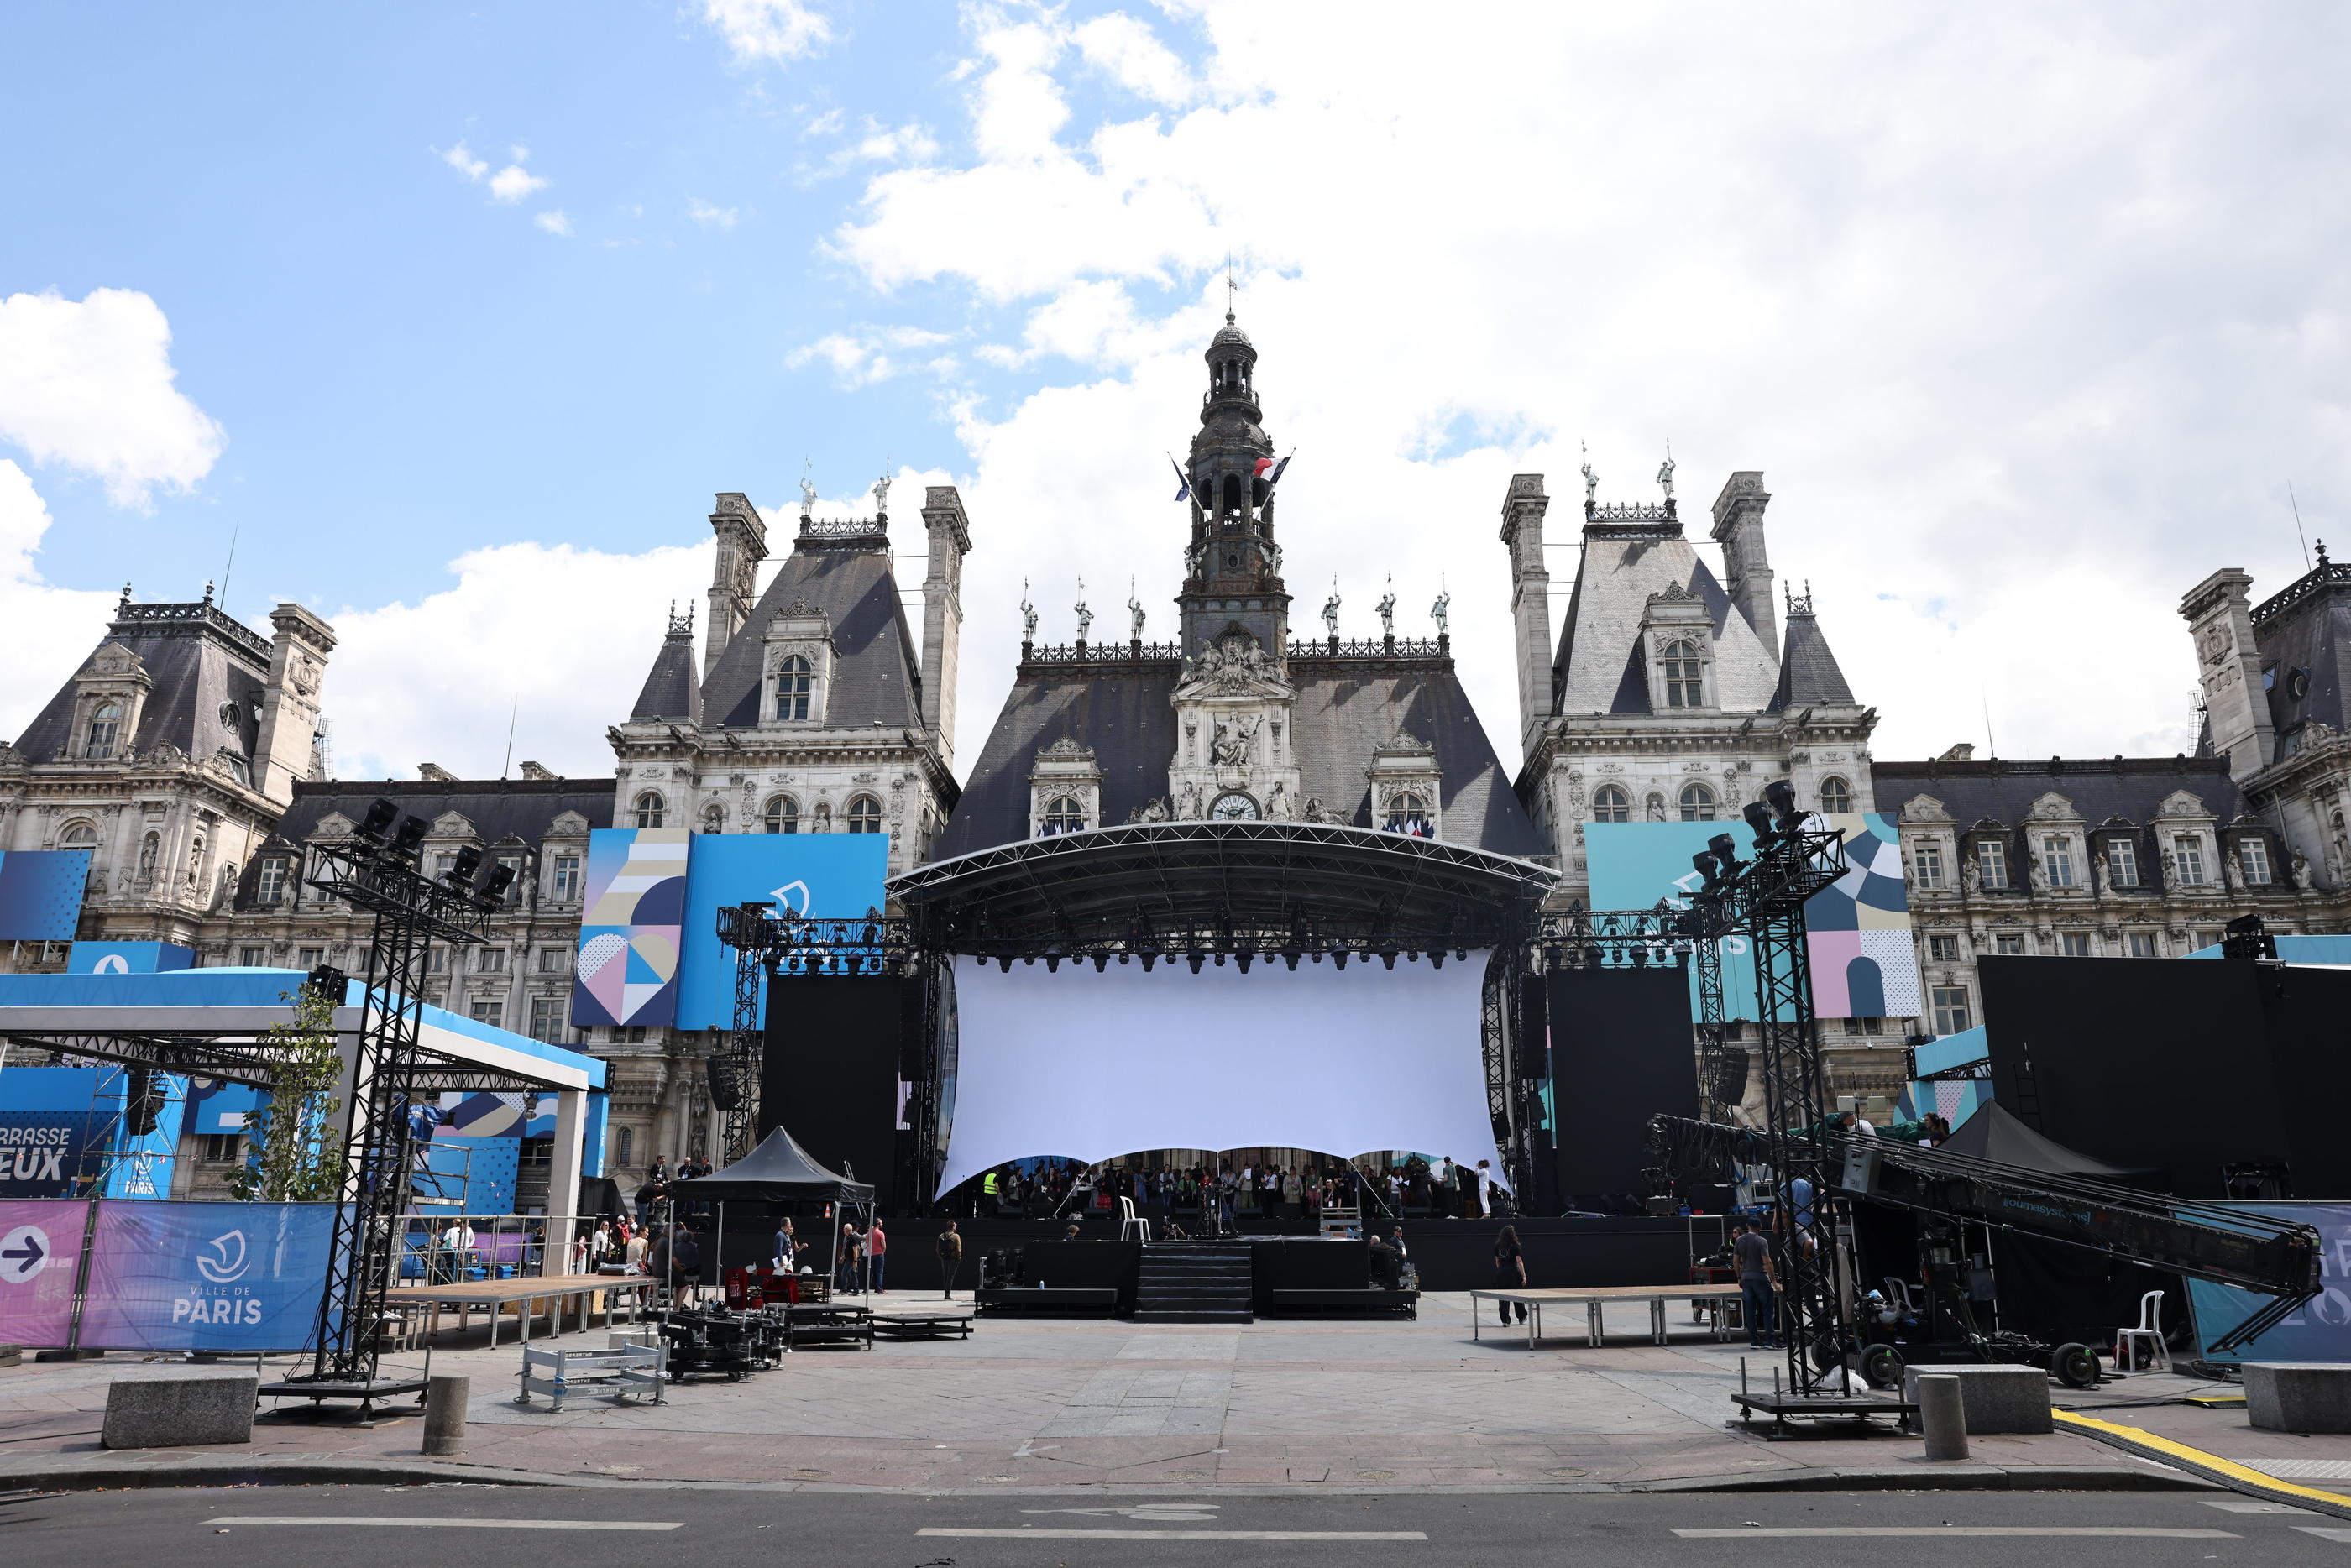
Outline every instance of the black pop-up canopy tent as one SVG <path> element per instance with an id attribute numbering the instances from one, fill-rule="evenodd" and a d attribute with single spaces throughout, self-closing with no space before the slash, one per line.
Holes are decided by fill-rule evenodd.
<path id="1" fill-rule="evenodd" d="M 2075 1177 L 2132 1187 L 2156 1187 L 2165 1173 L 2117 1166 L 2059 1143 L 2027 1125 L 1995 1100 L 1985 1104 L 1946 1139 L 1938 1148 L 2044 1174 Z"/>
<path id="2" fill-rule="evenodd" d="M 711 1201 L 722 1206 L 720 1232 L 723 1237 L 723 1204 L 727 1200 L 810 1200 L 871 1208 L 875 1188 L 830 1170 L 818 1163 L 778 1125 L 746 1157 L 707 1176 L 672 1186 L 671 1196 L 691 1201 Z M 832 1265 L 828 1272 L 837 1274 L 840 1257 L 840 1231 L 830 1226 Z"/>

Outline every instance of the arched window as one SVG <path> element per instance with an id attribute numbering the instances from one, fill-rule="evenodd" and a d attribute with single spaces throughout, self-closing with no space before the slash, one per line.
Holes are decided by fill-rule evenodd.
<path id="1" fill-rule="evenodd" d="M 1238 515 L 1246 510 L 1244 492 L 1238 475 L 1228 475 L 1224 479 L 1222 512 L 1228 515 Z"/>
<path id="2" fill-rule="evenodd" d="M 1042 824 L 1042 836 L 1052 836 L 1081 831 L 1086 827 L 1085 816 L 1079 802 L 1071 796 L 1061 796 L 1054 799 L 1048 805 Z M 855 819 L 852 806 L 852 826 Z"/>
<path id="3" fill-rule="evenodd" d="M 789 794 L 779 794 L 767 801 L 763 813 L 764 829 L 770 834 L 790 834 L 799 832 L 799 809 L 797 801 Z"/>
<path id="4" fill-rule="evenodd" d="M 1704 705 L 1703 662 L 1696 647 L 1688 641 L 1677 640 L 1665 648 L 1661 661 L 1667 706 L 1671 708 L 1697 708 Z"/>
<path id="5" fill-rule="evenodd" d="M 633 1128 L 624 1126 L 616 1129 L 614 1162 L 615 1166 L 625 1168 L 633 1166 Z"/>
<path id="6" fill-rule="evenodd" d="M 92 712 L 88 731 L 85 755 L 91 759 L 108 759 L 114 755 L 118 741 L 122 712 L 120 705 L 111 701 L 99 703 Z"/>
<path id="7" fill-rule="evenodd" d="M 1427 802 L 1416 793 L 1406 791 L 1389 797 L 1384 822 L 1386 830 L 1423 837 L 1434 836 Z"/>
<path id="8" fill-rule="evenodd" d="M 850 833 L 880 833 L 883 826 L 883 812 L 879 801 L 872 795 L 862 794 L 852 798 L 846 808 Z"/>
<path id="9" fill-rule="evenodd" d="M 1820 811 L 1832 815 L 1848 813 L 1852 808 L 1852 797 L 1850 785 L 1844 778 L 1833 775 L 1823 780 L 1819 787 Z"/>
<path id="10" fill-rule="evenodd" d="M 1686 822 L 1704 822 L 1716 820 L 1717 798 L 1711 788 L 1703 784 L 1692 783 L 1685 787 L 1680 794 L 1680 819 Z"/>
<path id="11" fill-rule="evenodd" d="M 665 815 L 665 801 L 658 792 L 647 791 L 639 795 L 634 804 L 635 826 L 641 828 L 658 828 L 664 826 Z"/>
<path id="12" fill-rule="evenodd" d="M 725 809 L 722 804 L 711 802 L 703 808 L 701 831 L 707 835 L 719 835 L 725 832 Z"/>
<path id="13" fill-rule="evenodd" d="M 775 676 L 775 719 L 781 721 L 806 721 L 810 717 L 812 685 L 812 667 L 807 659 L 796 655 L 784 659 Z"/>
<path id="14" fill-rule="evenodd" d="M 1597 790 L 1593 798 L 1593 820 L 1604 823 L 1623 823 L 1630 820 L 1630 801 L 1625 791 L 1616 785 L 1607 784 Z"/>
<path id="15" fill-rule="evenodd" d="M 58 847 L 65 850 L 81 849 L 95 850 L 99 841 L 98 832 L 94 825 L 85 819 L 68 823 L 60 833 L 57 840 Z"/>

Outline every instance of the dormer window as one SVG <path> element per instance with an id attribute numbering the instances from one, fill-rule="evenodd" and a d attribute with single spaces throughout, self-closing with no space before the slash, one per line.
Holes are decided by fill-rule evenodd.
<path id="1" fill-rule="evenodd" d="M 813 685 L 813 669 L 807 658 L 793 654 L 780 663 L 774 677 L 775 690 L 774 717 L 780 722 L 805 721 L 810 717 Z"/>
<path id="2" fill-rule="evenodd" d="M 2042 861 L 2043 875 L 2048 886 L 2053 888 L 2070 888 L 2075 885 L 2071 840 L 2061 835 L 2048 835 L 2043 838 Z"/>
<path id="3" fill-rule="evenodd" d="M 658 792 L 647 791 L 638 796 L 634 804 L 635 826 L 640 828 L 661 828 L 665 818 L 665 801 Z"/>
<path id="4" fill-rule="evenodd" d="M 256 905 L 261 907 L 277 907 L 283 899 L 288 862 L 282 857 L 267 857 L 259 863 L 255 898 Z"/>
<path id="5" fill-rule="evenodd" d="M 2238 854 L 2243 878 L 2249 887 L 2264 887 L 2271 885 L 2273 879 L 2271 858 L 2263 841 L 2257 836 L 2248 836 L 2238 840 Z"/>
<path id="6" fill-rule="evenodd" d="M 1416 836 L 1433 836 L 1426 802 L 1416 793 L 1403 792 L 1390 797 L 1384 824 L 1386 830 Z"/>
<path id="7" fill-rule="evenodd" d="M 2177 868 L 2179 885 L 2190 887 L 2205 886 L 2207 880 L 2201 840 L 2193 835 L 2178 835 L 2173 839 L 2174 862 Z"/>
<path id="8" fill-rule="evenodd" d="M 1625 792 L 1615 784 L 1603 785 L 1593 796 L 1593 820 L 1601 823 L 1625 823 L 1630 821 L 1630 801 Z"/>
<path id="9" fill-rule="evenodd" d="M 2001 890 L 2009 888 L 2010 881 L 2006 846 L 1997 838 L 1985 837 L 1978 840 L 1974 847 L 1982 887 L 1987 889 Z"/>
<path id="10" fill-rule="evenodd" d="M 99 703 L 92 711 L 86 737 L 85 757 L 93 760 L 110 760 L 115 755 L 122 714 L 121 705 L 111 701 Z"/>
<path id="11" fill-rule="evenodd" d="M 764 831 L 770 834 L 795 834 L 800 830 L 800 815 L 799 805 L 795 798 L 788 794 L 778 794 L 767 801 L 763 814 Z"/>
<path id="12" fill-rule="evenodd" d="M 1717 798 L 1712 789 L 1703 784 L 1692 783 L 1685 787 L 1680 794 L 1680 820 L 1687 822 L 1708 822 L 1716 819 Z"/>
<path id="13" fill-rule="evenodd" d="M 1085 829 L 1087 825 L 1082 806 L 1075 798 L 1066 795 L 1054 798 L 1049 805 L 1041 826 L 1041 836 L 1053 836 L 1078 832 Z"/>
<path id="14" fill-rule="evenodd" d="M 1819 787 L 1820 811 L 1825 815 L 1837 815 L 1849 813 L 1852 809 L 1852 792 L 1847 781 L 1841 777 L 1833 775 L 1823 780 Z"/>
<path id="15" fill-rule="evenodd" d="M 2139 885 L 2139 874 L 2135 847 L 2128 838 L 2116 837 L 2106 841 L 2105 855 L 2110 884 L 2118 888 L 2134 888 Z"/>
<path id="16" fill-rule="evenodd" d="M 1687 640 L 1675 640 L 1665 648 L 1659 663 L 1668 708 L 1696 708 L 1704 706 L 1704 664 L 1697 648 Z"/>

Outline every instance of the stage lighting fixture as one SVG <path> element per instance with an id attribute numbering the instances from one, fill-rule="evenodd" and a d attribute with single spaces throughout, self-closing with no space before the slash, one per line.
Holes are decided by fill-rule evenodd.
<path id="1" fill-rule="evenodd" d="M 1120 964 L 1128 965 L 1132 960 L 1132 954 L 1123 951 L 1118 954 Z"/>
<path id="2" fill-rule="evenodd" d="M 1013 960 L 1008 956 L 1003 956 L 999 961 L 1002 972 L 1008 974 Z"/>
<path id="3" fill-rule="evenodd" d="M 1564 950 L 1557 945 L 1552 945 L 1545 949 L 1546 968 L 1555 971 L 1564 967 L 1566 955 Z"/>
<path id="4" fill-rule="evenodd" d="M 1225 966 L 1227 960 L 1227 955 L 1219 950 L 1215 955 L 1215 961 L 1217 967 Z"/>
<path id="5" fill-rule="evenodd" d="M 1394 969 L 1397 954 L 1394 950 L 1383 951 L 1380 955 L 1384 968 L 1390 971 Z"/>
<path id="6" fill-rule="evenodd" d="M 1701 851 L 1690 857 L 1693 868 L 1701 876 L 1703 892 L 1711 894 L 1719 887 L 1722 874 L 1720 863 L 1716 855 L 1709 851 Z"/>
<path id="7" fill-rule="evenodd" d="M 1193 952 L 1187 955 L 1188 961 L 1192 972 L 1196 975 L 1200 971 L 1206 955 L 1200 952 Z"/>
<path id="8" fill-rule="evenodd" d="M 1023 955 L 1022 961 L 1025 966 L 1032 967 L 1036 961 L 1035 955 Z"/>
<path id="9" fill-rule="evenodd" d="M 1243 950 L 1237 955 L 1237 961 L 1239 971 L 1244 974 L 1248 973 L 1252 961 L 1252 954 L 1247 950 Z"/>
<path id="10" fill-rule="evenodd" d="M 450 868 L 441 878 L 452 887 L 464 888 L 471 885 L 479 870 L 483 860 L 482 851 L 478 846 L 468 845 L 460 847 L 456 852 Z"/>
<path id="11" fill-rule="evenodd" d="M 1605 950 L 1596 944 L 1586 946 L 1583 950 L 1583 967 L 1593 969 L 1604 967 L 1605 958 Z"/>
<path id="12" fill-rule="evenodd" d="M 1441 970 L 1446 955 L 1442 950 L 1432 950 L 1428 956 L 1433 969 Z"/>
<path id="13" fill-rule="evenodd" d="M 355 830 L 356 836 L 369 844 L 381 846 L 398 815 L 398 808 L 391 799 L 379 797 L 371 804 L 363 819 Z"/>
<path id="14" fill-rule="evenodd" d="M 1058 972 L 1059 961 L 1059 955 L 1048 955 L 1046 961 L 1050 972 Z"/>
<path id="15" fill-rule="evenodd" d="M 1143 966 L 1146 973 L 1151 972 L 1155 963 L 1156 955 L 1147 951 L 1142 954 Z"/>
<path id="16" fill-rule="evenodd" d="M 1293 971 L 1298 968 L 1301 956 L 1297 951 L 1288 951 L 1282 955 L 1288 970 Z"/>
<path id="17" fill-rule="evenodd" d="M 1763 793 L 1765 802 L 1776 815 L 1779 828 L 1784 833 L 1792 832 L 1801 826 L 1805 815 L 1798 805 L 1796 789 L 1792 780 L 1781 779 L 1768 784 Z"/>
<path id="18" fill-rule="evenodd" d="M 1344 971 L 1349 954 L 1343 951 L 1332 954 L 1334 964 L 1338 970 Z"/>
<path id="19" fill-rule="evenodd" d="M 423 818 L 411 815 L 402 818 L 391 847 L 393 853 L 404 858 L 414 859 L 429 830 L 429 825 Z"/>
<path id="20" fill-rule="evenodd" d="M 1106 971 L 1108 954 L 1101 952 L 1097 952 L 1092 955 L 1094 965 L 1098 973 Z"/>
<path id="21" fill-rule="evenodd" d="M 480 898 L 486 904 L 496 904 L 504 901 L 516 877 L 517 868 L 511 864 L 502 861 L 493 867 L 480 891 Z"/>
<path id="22" fill-rule="evenodd" d="M 1742 817 L 1752 832 L 1759 847 L 1768 846 L 1774 838 L 1771 806 L 1761 801 L 1748 803 L 1742 809 Z"/>
<path id="23" fill-rule="evenodd" d="M 1737 855 L 1735 842 L 1731 835 L 1726 832 L 1711 836 L 1708 842 L 1708 848 L 1717 860 L 1720 875 L 1726 880 L 1734 879 L 1743 865 Z"/>
<path id="24" fill-rule="evenodd" d="M 1636 968 L 1646 968 L 1648 963 L 1648 948 L 1636 945 L 1631 950 L 1630 956 L 1633 966 Z"/>

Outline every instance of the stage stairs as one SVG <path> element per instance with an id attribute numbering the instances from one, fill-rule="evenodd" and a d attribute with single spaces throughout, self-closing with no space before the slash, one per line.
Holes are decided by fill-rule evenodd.
<path id="1" fill-rule="evenodd" d="M 1143 1246 L 1134 1319 L 1139 1323 L 1253 1323 L 1253 1277 L 1249 1244 L 1207 1241 L 1157 1241 Z"/>
<path id="2" fill-rule="evenodd" d="M 1321 1210 L 1320 1233 L 1325 1238 L 1361 1238 L 1362 1223 L 1359 1209 L 1327 1206 Z"/>

